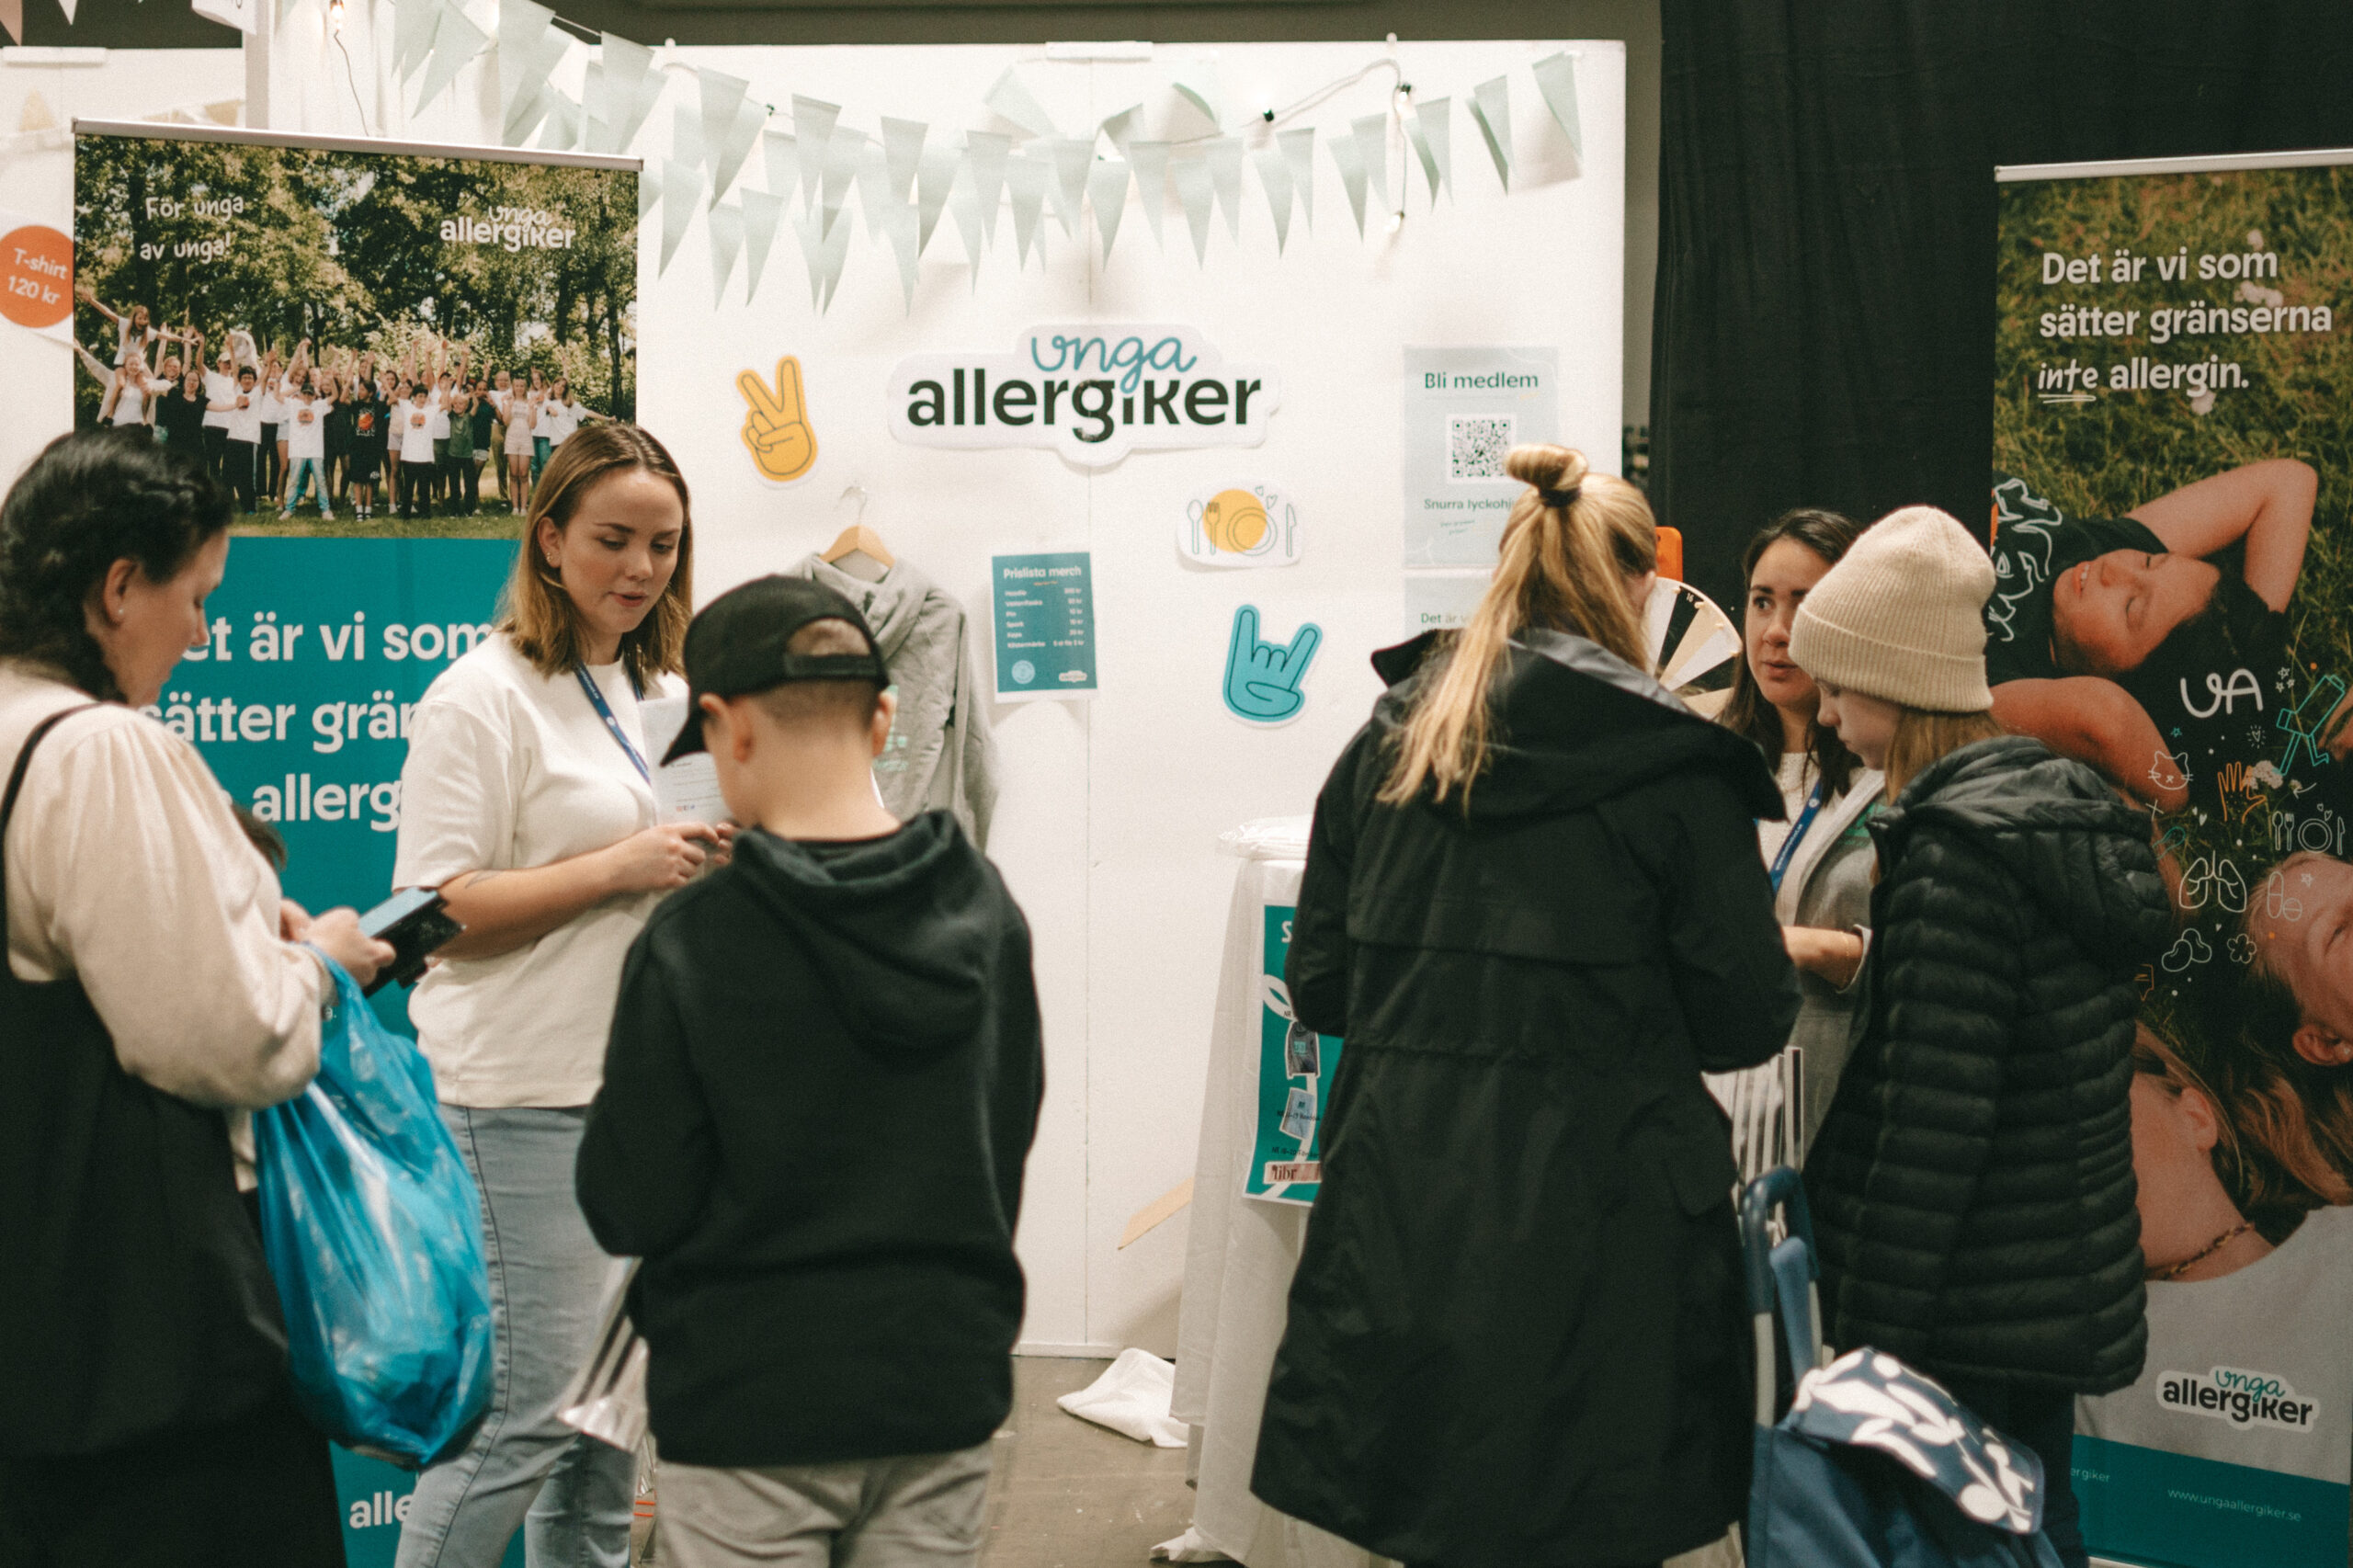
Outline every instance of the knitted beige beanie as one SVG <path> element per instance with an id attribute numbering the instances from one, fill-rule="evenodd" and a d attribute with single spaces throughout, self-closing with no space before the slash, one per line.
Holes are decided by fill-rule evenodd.
<path id="1" fill-rule="evenodd" d="M 1959 521 L 1933 506 L 1897 509 L 1870 528 L 1805 597 L 1796 614 L 1790 638 L 1790 658 L 1814 679 L 1913 709 L 1949 712 L 1982 712 L 1993 706 L 1985 674 L 1983 611 L 1996 581 L 1990 557 Z"/>

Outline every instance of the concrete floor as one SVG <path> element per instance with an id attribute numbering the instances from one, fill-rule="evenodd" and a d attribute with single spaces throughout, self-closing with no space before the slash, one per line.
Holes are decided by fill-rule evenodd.
<path id="1" fill-rule="evenodd" d="M 1192 1517 L 1193 1492 L 1186 1485 L 1186 1451 L 1153 1448 L 1067 1415 L 1053 1403 L 1058 1396 L 1087 1386 L 1108 1366 L 1104 1360 L 1016 1358 L 1016 1408 L 996 1438 L 996 1461 L 988 1498 L 983 1568 L 1144 1568 L 1154 1545 L 1181 1534 Z"/>

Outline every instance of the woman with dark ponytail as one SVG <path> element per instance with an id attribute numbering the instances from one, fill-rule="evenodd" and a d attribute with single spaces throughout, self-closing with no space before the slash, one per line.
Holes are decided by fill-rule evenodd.
<path id="1" fill-rule="evenodd" d="M 1781 1049 L 1799 1005 L 1752 824 L 1782 805 L 1757 748 L 1692 713 L 1650 675 L 1640 611 L 1655 571 L 1655 527 L 1642 493 L 1559 447 L 1520 447 L 1508 471 L 1529 486 L 1507 519 L 1494 581 L 1468 626 L 1375 655 L 1390 689 L 1336 765 L 1318 801 L 1287 973 L 1298 1020 L 1347 1041 L 1324 1113 L 1323 1179 L 1267 1398 L 1252 1485 L 1267 1504 L 1387 1557 L 1438 1568 L 1634 1568 L 1718 1540 L 1743 1509 L 1748 1479 L 1749 1394 L 1727 1128 L 1699 1074 L 1758 1064 Z"/>

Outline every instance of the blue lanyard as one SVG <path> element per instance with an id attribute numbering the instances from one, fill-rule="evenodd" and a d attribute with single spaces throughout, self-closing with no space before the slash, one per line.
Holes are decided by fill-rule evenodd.
<path id="1" fill-rule="evenodd" d="M 651 785 L 651 770 L 619 722 L 603 694 L 584 665 L 575 664 L 574 672 L 581 687 L 608 732 L 643 779 Z M 635 690 L 635 679 L 632 672 L 631 684 Z"/>
<path id="2" fill-rule="evenodd" d="M 1768 870 L 1771 886 L 1778 893 L 1798 846 L 1815 819 L 1823 803 L 1823 784 L 1817 778 L 1802 812 L 1790 830 Z"/>

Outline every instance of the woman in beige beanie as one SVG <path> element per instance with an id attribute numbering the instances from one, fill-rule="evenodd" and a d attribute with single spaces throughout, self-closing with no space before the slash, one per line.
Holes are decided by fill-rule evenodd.
<path id="1" fill-rule="evenodd" d="M 2066 1563 L 2087 1564 L 2070 1481 L 2075 1398 L 2126 1387 L 2140 1374 L 2146 1341 L 2129 1104 L 2138 968 L 2157 957 L 2172 918 L 2143 820 L 2083 764 L 2057 756 L 2039 741 L 2005 734 L 1990 717 L 1982 611 L 1995 581 L 1986 552 L 1957 521 L 1935 508 L 1907 507 L 1878 522 L 1816 585 L 1795 616 L 1790 654 L 1821 687 L 1821 716 L 1869 766 L 1883 769 L 1892 803 L 1871 824 L 1879 852 L 1862 1034 L 1805 1168 L 1820 1249 L 1827 1337 L 1843 1350 L 1868 1345 L 1917 1366 L 2044 1461 L 2046 1532 Z"/>

